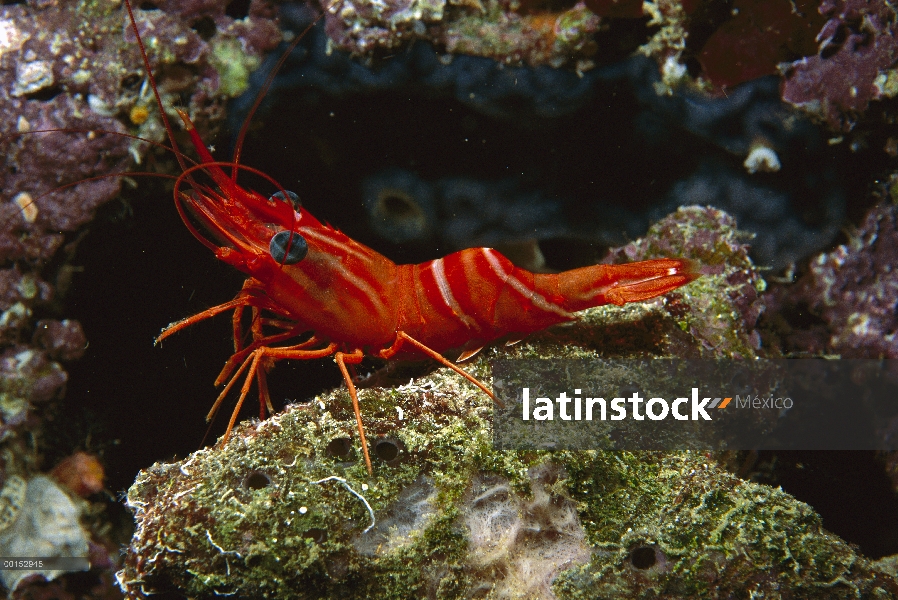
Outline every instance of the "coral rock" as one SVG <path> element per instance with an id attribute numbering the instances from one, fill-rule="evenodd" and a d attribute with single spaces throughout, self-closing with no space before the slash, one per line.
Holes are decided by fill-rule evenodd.
<path id="1" fill-rule="evenodd" d="M 14 521 L 0 533 L 0 555 L 7 557 L 88 557 L 88 537 L 79 522 L 81 512 L 68 496 L 49 477 L 37 476 L 27 482 L 27 487 L 22 504 Z M 14 590 L 21 581 L 36 574 L 50 580 L 61 575 L 64 571 L 34 570 L 2 570 L 0 574 L 0 580 L 8 590 Z"/>
<path id="2" fill-rule="evenodd" d="M 0 212 L 0 258 L 48 261 L 62 242 L 61 232 L 73 232 L 91 219 L 97 207 L 118 195 L 120 181 L 103 176 L 124 171 L 145 154 L 150 145 L 117 134 L 128 133 L 159 142 L 165 137 L 156 111 L 139 123 L 131 119 L 132 109 L 149 105 L 145 72 L 122 3 L 98 3 L 84 7 L 63 3 L 31 3 L 2 6 L 0 18 L 0 102 L 3 114 L 11 115 L 0 128 L 0 151 L 9 167 L 0 173 L 0 185 L 7 199 L 20 198 L 17 203 L 4 203 Z M 257 66 L 263 52 L 272 49 L 281 38 L 271 17 L 253 16 L 238 22 L 225 14 L 226 2 L 180 3 L 176 15 L 160 10 L 134 10 L 147 47 L 160 49 L 149 54 L 157 70 L 157 82 L 166 102 L 187 91 L 190 95 L 188 109 L 200 128 L 208 130 L 209 122 L 222 118 L 223 87 L 235 96 L 245 87 L 246 73 L 241 84 L 230 76 L 242 65 Z M 201 21 L 212 24 L 207 41 L 190 27 Z M 239 56 L 230 55 L 223 49 L 235 43 L 242 48 Z"/>
<path id="3" fill-rule="evenodd" d="M 829 350 L 847 358 L 898 358 L 898 316 L 894 310 L 898 301 L 898 270 L 894 269 L 898 261 L 898 207 L 884 203 L 872 209 L 858 230 L 852 234 L 850 242 L 812 260 L 808 276 L 799 282 L 798 296 L 803 297 L 812 312 L 820 316 L 829 327 L 830 335 L 828 342 Z"/>
<path id="4" fill-rule="evenodd" d="M 703 598 L 775 594 L 786 588 L 802 598 L 898 597 L 898 584 L 843 541 L 824 530 L 814 510 L 780 490 L 740 480 L 698 453 L 673 453 L 496 451 L 491 444 L 490 401 L 459 376 L 444 370 L 395 390 L 362 390 L 369 440 L 401 441 L 399 456 L 376 462 L 373 478 L 367 475 L 356 441 L 339 445 L 355 428 L 347 393 L 341 389 L 305 405 L 295 405 L 265 422 L 240 424 L 225 447 L 200 451 L 177 463 L 155 465 L 141 473 L 127 495 L 138 524 L 119 580 L 128 597 L 139 598 L 170 590 L 205 599 L 224 594 L 274 599 L 302 594 L 310 598 L 468 598 L 473 596 L 557 599 L 664 597 Z M 483 360 L 474 368 L 477 377 L 488 377 Z M 403 408 L 404 420 L 396 420 L 396 407 Z"/>
<path id="5" fill-rule="evenodd" d="M 819 5 L 819 12 L 829 18 L 817 36 L 820 52 L 792 63 L 785 70 L 786 79 L 783 88 L 783 99 L 827 121 L 835 129 L 850 130 L 857 115 L 866 109 L 870 100 L 879 97 L 883 90 L 875 84 L 898 60 L 898 24 L 893 7 L 884 0 L 826 0 Z"/>
<path id="6" fill-rule="evenodd" d="M 51 358 L 65 361 L 78 359 L 85 353 L 87 342 L 83 329 L 78 321 L 68 319 L 60 321 L 44 319 L 36 323 L 33 341 L 44 349 Z"/>
<path id="7" fill-rule="evenodd" d="M 103 467 L 97 457 L 87 453 L 79 451 L 63 460 L 52 469 L 51 475 L 60 483 L 79 496 L 86 497 L 99 492 L 103 490 L 104 486 L 103 482 L 105 475 Z"/>
<path id="8" fill-rule="evenodd" d="M 446 48 L 449 52 L 492 57 L 509 64 L 553 64 L 558 67 L 574 58 L 588 57 L 596 51 L 590 37 L 598 30 L 600 18 L 582 3 L 558 12 L 539 11 L 527 15 L 525 3 L 520 3 L 526 10 L 517 11 L 496 0 L 453 2 L 425 0 L 403 0 L 388 2 L 354 1 L 327 6 L 326 31 L 336 47 L 356 54 L 369 55 L 378 50 L 396 49 L 413 39 L 429 39 Z"/>
<path id="9" fill-rule="evenodd" d="M 764 308 L 764 301 L 760 294 L 766 289 L 766 284 L 748 255 L 751 235 L 738 230 L 734 220 L 724 212 L 713 208 L 692 206 L 682 208 L 652 226 L 644 238 L 611 252 L 612 262 L 619 263 L 667 256 L 690 258 L 700 266 L 703 277 L 689 286 L 667 296 L 672 302 L 670 310 L 681 322 L 681 326 L 701 344 L 703 355 L 734 358 L 751 358 L 757 356 L 761 346 L 761 338 L 754 328 Z"/>

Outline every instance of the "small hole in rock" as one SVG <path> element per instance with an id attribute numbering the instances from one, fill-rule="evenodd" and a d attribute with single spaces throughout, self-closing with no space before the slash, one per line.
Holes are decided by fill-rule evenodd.
<path id="1" fill-rule="evenodd" d="M 326 454 L 331 457 L 336 458 L 345 458 L 349 456 L 352 448 L 352 442 L 350 438 L 346 437 L 342 437 L 340 438 L 335 438 L 329 442 L 326 448 Z"/>
<path id="2" fill-rule="evenodd" d="M 121 80 L 121 84 L 122 88 L 129 90 L 136 90 L 142 82 L 142 77 L 135 73 L 133 73 L 128 75 Z"/>
<path id="3" fill-rule="evenodd" d="M 244 19 L 248 16 L 251 3 L 250 0 L 233 0 L 227 4 L 225 11 L 227 15 L 236 20 Z"/>
<path id="4" fill-rule="evenodd" d="M 641 570 L 648 569 L 656 564 L 656 556 L 654 548 L 649 546 L 642 546 L 632 550 L 630 557 L 631 562 L 634 567 Z"/>
<path id="5" fill-rule="evenodd" d="M 47 87 L 25 94 L 24 97 L 29 100 L 33 100 L 43 102 L 47 102 L 54 99 L 58 95 L 63 92 L 63 88 L 56 85 Z"/>
<path id="6" fill-rule="evenodd" d="M 272 482 L 271 478 L 264 472 L 256 470 L 249 473 L 244 480 L 245 487 L 252 490 L 262 489 L 268 487 Z"/>
<path id="7" fill-rule="evenodd" d="M 211 17 L 206 16 L 198 20 L 191 25 L 191 28 L 205 41 L 207 41 L 216 35 L 217 29 L 215 22 Z"/>
<path id="8" fill-rule="evenodd" d="M 311 539 L 315 544 L 320 544 L 327 540 L 327 530 L 320 528 L 312 528 L 308 530 L 303 534 L 303 538 Z"/>
<path id="9" fill-rule="evenodd" d="M 838 53 L 841 49 L 844 43 L 848 38 L 849 33 L 848 28 L 844 25 L 839 25 L 837 29 L 830 39 L 828 39 L 820 52 L 820 58 L 827 59 Z"/>
<path id="10" fill-rule="evenodd" d="M 374 444 L 374 453 L 376 457 L 388 464 L 395 461 L 399 458 L 401 450 L 400 443 L 396 440 L 389 438 L 380 438 Z"/>

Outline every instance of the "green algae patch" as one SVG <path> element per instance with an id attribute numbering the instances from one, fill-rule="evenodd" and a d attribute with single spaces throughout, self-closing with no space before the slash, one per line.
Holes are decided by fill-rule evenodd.
<path id="1" fill-rule="evenodd" d="M 199 451 L 176 465 L 158 464 L 141 473 L 127 497 L 139 523 L 122 579 L 124 588 L 136 596 L 154 590 L 177 589 L 191 596 L 207 597 L 235 592 L 256 597 L 288 597 L 303 589 L 307 597 L 353 597 L 402 598 L 427 596 L 425 588 L 454 589 L 462 568 L 468 540 L 459 524 L 459 508 L 472 475 L 483 463 L 499 471 L 526 472 L 527 463 L 506 464 L 491 452 L 488 402 L 473 386 L 436 374 L 428 381 L 419 383 L 420 392 L 400 394 L 395 390 L 362 390 L 367 432 L 375 462 L 374 476 L 369 477 L 363 463 L 346 391 L 338 391 L 307 405 L 298 405 L 263 423 L 241 425 L 224 448 Z M 396 406 L 404 409 L 404 419 L 399 421 Z"/>
<path id="2" fill-rule="evenodd" d="M 257 56 L 247 54 L 243 48 L 240 40 L 229 38 L 214 38 L 210 43 L 211 50 L 210 63 L 218 72 L 220 76 L 220 86 L 217 92 L 231 99 L 243 93 L 249 87 L 249 77 L 261 63 L 261 59 Z"/>
<path id="3" fill-rule="evenodd" d="M 892 578 L 876 570 L 848 544 L 822 528 L 820 517 L 808 506 L 779 489 L 744 481 L 723 470 L 702 454 L 602 453 L 603 459 L 585 454 L 568 462 L 570 495 L 579 500 L 583 525 L 595 551 L 589 564 L 578 566 L 559 575 L 554 584 L 557 598 L 654 598 L 658 597 L 853 598 L 892 598 L 898 590 Z M 630 475 L 624 478 L 611 466 L 616 460 Z M 596 469 L 596 460 L 603 460 L 608 468 Z"/>

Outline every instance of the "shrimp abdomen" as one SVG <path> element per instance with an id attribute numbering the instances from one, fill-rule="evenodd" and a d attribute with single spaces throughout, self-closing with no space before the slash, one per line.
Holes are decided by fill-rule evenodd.
<path id="1" fill-rule="evenodd" d="M 621 265 L 594 265 L 557 274 L 535 274 L 515 266 L 498 251 L 487 248 L 476 248 L 453 253 L 441 259 L 417 265 L 407 265 L 415 292 L 403 304 L 403 329 L 438 351 L 481 345 L 505 336 L 527 334 L 575 318 L 574 312 L 609 303 L 620 305 L 661 295 L 696 278 L 691 262 L 680 259 L 661 259 Z"/>

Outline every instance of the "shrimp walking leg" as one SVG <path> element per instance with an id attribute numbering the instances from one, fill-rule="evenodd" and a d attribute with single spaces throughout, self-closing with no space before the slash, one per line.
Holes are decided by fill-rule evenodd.
<path id="1" fill-rule="evenodd" d="M 228 359 L 214 383 L 215 386 L 221 385 L 230 378 L 234 368 L 245 360 L 248 355 L 261 347 L 281 342 L 296 337 L 306 329 L 302 327 L 278 334 L 262 337 L 255 339 L 252 343 L 236 352 Z M 310 348 L 320 344 L 323 341 L 314 336 L 306 341 L 289 347 L 297 350 Z"/>
<path id="2" fill-rule="evenodd" d="M 230 301 L 209 308 L 201 312 L 171 324 L 162 331 L 160 335 L 156 338 L 155 343 L 159 343 L 173 334 L 183 329 L 227 311 L 234 310 L 232 320 L 234 324 L 235 338 L 235 351 L 239 351 L 240 326 L 239 321 L 242 312 L 246 307 L 261 308 L 267 309 L 277 313 L 264 296 L 264 292 L 260 290 L 258 282 L 248 279 L 236 297 Z"/>
<path id="3" fill-rule="evenodd" d="M 214 403 L 212 408 L 207 416 L 207 421 L 213 417 L 228 393 L 245 370 L 249 369 L 247 373 L 236 405 L 221 442 L 222 446 L 227 442 L 243 403 L 251 386 L 253 379 L 258 379 L 258 374 L 268 359 L 275 361 L 288 359 L 301 360 L 323 358 L 334 354 L 338 346 L 334 343 L 328 344 L 325 348 L 314 350 L 306 350 L 307 344 L 305 342 L 296 346 L 275 348 L 265 346 L 254 349 L 246 358 L 239 368 L 233 375 Z M 267 389 L 267 385 L 262 382 L 262 386 Z"/>
<path id="4" fill-rule="evenodd" d="M 361 444 L 366 465 L 369 475 L 373 474 L 372 466 L 360 411 L 357 391 L 347 370 L 346 364 L 357 364 L 361 362 L 363 358 L 363 353 L 357 349 L 354 352 L 347 354 L 343 352 L 336 352 L 334 356 L 335 361 L 344 377 L 352 402 Z"/>
<path id="5" fill-rule="evenodd" d="M 155 340 L 156 345 L 173 334 L 198 322 L 215 316 L 223 312 L 234 309 L 240 309 L 248 303 L 248 299 L 239 295 L 238 297 L 228 302 L 212 307 L 194 315 L 171 324 L 163 330 Z"/>
<path id="6" fill-rule="evenodd" d="M 502 404 L 486 386 L 486 385 L 450 361 L 434 350 L 403 332 L 399 331 L 396 335 L 396 341 L 388 348 L 380 351 L 378 354 L 379 358 L 389 359 L 396 355 L 405 343 L 412 345 L 423 353 L 432 358 L 441 364 L 451 369 L 478 387 L 492 399 L 502 406 Z"/>

